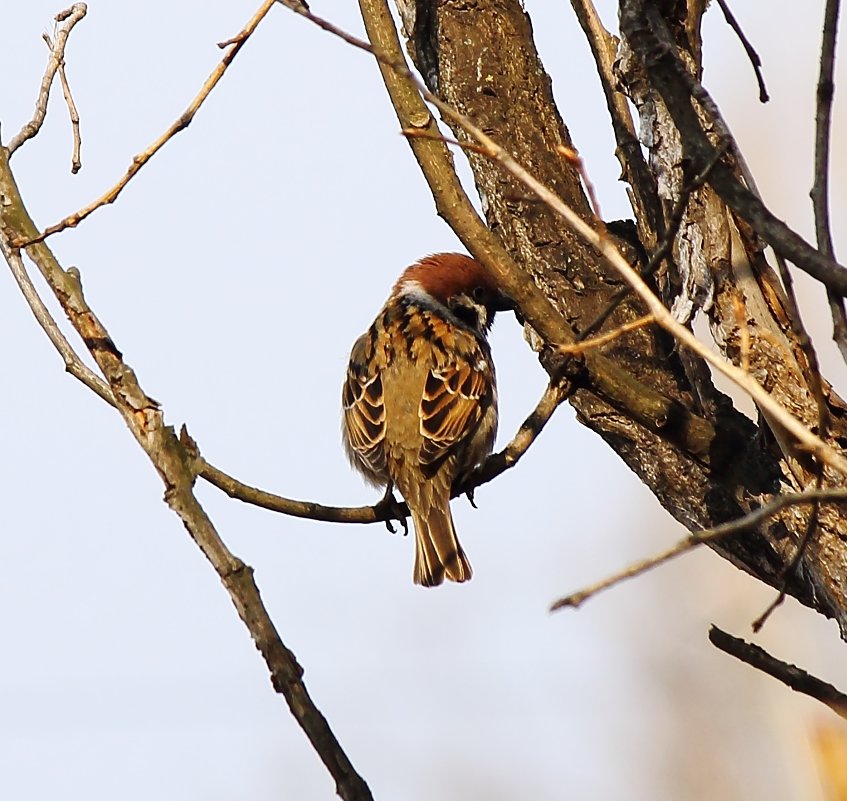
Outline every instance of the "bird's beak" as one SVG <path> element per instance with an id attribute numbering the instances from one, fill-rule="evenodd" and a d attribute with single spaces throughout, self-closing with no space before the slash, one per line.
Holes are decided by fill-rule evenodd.
<path id="1" fill-rule="evenodd" d="M 501 312 L 508 311 L 517 309 L 514 303 L 509 297 L 499 291 L 495 298 L 493 306 L 494 311 Z"/>

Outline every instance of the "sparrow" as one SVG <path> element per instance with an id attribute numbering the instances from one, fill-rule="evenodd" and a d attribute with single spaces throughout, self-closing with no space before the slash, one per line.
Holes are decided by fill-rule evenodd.
<path id="1" fill-rule="evenodd" d="M 385 500 L 391 499 L 396 486 L 409 507 L 417 540 L 413 582 L 427 587 L 439 585 L 446 579 L 462 583 L 472 577 L 471 565 L 457 538 L 449 504 L 453 485 L 462 482 L 493 449 L 498 419 L 495 371 L 486 337 L 496 312 L 514 308 L 477 261 L 460 253 L 439 253 L 422 259 L 404 270 L 371 327 L 354 343 L 342 392 L 343 417 L 342 438 L 350 463 L 373 485 L 386 488 Z"/>

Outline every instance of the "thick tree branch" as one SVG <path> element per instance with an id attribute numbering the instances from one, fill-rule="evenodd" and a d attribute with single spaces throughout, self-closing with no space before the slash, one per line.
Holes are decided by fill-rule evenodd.
<path id="1" fill-rule="evenodd" d="M 474 256 L 478 258 L 519 308 L 522 315 L 550 348 L 577 342 L 576 334 L 531 278 L 516 263 L 499 240 L 479 217 L 456 176 L 451 156 L 421 95 L 448 117 L 458 113 L 418 82 L 406 66 L 391 14 L 385 0 L 359 0 L 371 44 L 361 41 L 303 9 L 293 9 L 325 30 L 374 55 L 377 60 L 402 127 L 426 130 L 427 136 L 409 138 L 410 144 L 433 194 L 438 211 Z M 708 462 L 714 443 L 714 428 L 711 423 L 622 369 L 606 356 L 592 352 L 585 355 L 586 387 L 617 408 L 624 410 L 647 429 L 678 444 L 685 452 L 698 459 Z"/>

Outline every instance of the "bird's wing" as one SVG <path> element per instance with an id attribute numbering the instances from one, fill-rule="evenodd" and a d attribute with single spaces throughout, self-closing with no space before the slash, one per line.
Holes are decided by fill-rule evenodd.
<path id="1" fill-rule="evenodd" d="M 372 344 L 363 336 L 353 348 L 342 393 L 342 400 L 347 440 L 351 449 L 373 473 L 384 474 L 386 470 L 386 458 L 384 446 L 385 430 L 385 413 L 382 377 L 372 358 L 368 358 L 361 351 Z"/>
<path id="2" fill-rule="evenodd" d="M 459 444 L 473 434 L 494 397 L 493 374 L 488 360 L 480 353 L 478 358 L 473 360 L 459 359 L 431 369 L 427 377 L 419 410 L 420 422 L 420 432 L 424 440 L 420 450 L 420 463 L 425 475 L 433 475 L 445 459 L 452 454 Z"/>

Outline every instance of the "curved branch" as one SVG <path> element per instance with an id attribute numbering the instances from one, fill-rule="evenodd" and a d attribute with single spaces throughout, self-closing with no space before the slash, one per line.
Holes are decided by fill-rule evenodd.
<path id="1" fill-rule="evenodd" d="M 837 26 L 840 9 L 840 0 L 827 0 L 825 11 L 822 37 L 819 76 L 816 95 L 817 99 L 815 138 L 814 183 L 811 192 L 814 215 L 817 245 L 821 252 L 830 257 L 835 257 L 831 233 L 829 203 L 829 165 L 832 105 L 834 93 L 834 69 Z M 828 288 L 827 295 L 833 321 L 833 337 L 844 360 L 847 361 L 847 315 L 844 308 L 844 300 Z"/>
<path id="2" fill-rule="evenodd" d="M 232 498 L 276 512 L 290 516 L 326 522 L 365 524 L 405 519 L 409 513 L 406 503 L 381 502 L 372 506 L 354 507 L 338 507 L 287 498 L 247 485 L 213 466 L 204 459 L 184 427 L 180 439 L 190 456 L 194 473 L 222 491 Z M 502 451 L 491 455 L 474 471 L 466 482 L 453 488 L 451 497 L 469 493 L 516 465 L 535 440 L 560 404 L 568 397 L 574 386 L 570 382 L 549 384 L 536 407 L 519 428 L 514 437 Z"/>

